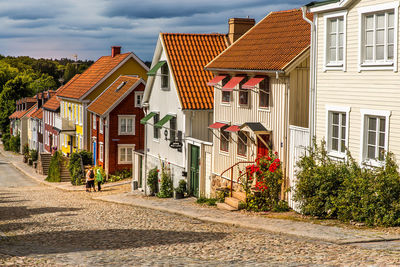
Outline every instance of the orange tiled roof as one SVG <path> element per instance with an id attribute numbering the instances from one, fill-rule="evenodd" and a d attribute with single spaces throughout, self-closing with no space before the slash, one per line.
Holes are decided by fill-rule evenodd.
<path id="1" fill-rule="evenodd" d="M 310 26 L 302 17 L 302 11 L 298 9 L 284 11 L 272 12 L 251 29 L 221 54 L 206 66 L 207 69 L 229 69 L 252 70 L 282 70 L 294 59 L 310 45 Z M 312 14 L 308 13 L 308 18 L 312 19 Z"/>
<path id="2" fill-rule="evenodd" d="M 77 74 L 72 78 L 64 85 L 59 88 L 58 89 L 52 97 L 48 100 L 46 102 L 43 106 L 43 108 L 50 110 L 55 111 L 60 107 L 60 101 L 57 95 L 62 92 L 63 89 L 67 87 L 77 79 L 80 75 L 81 74 Z"/>
<path id="3" fill-rule="evenodd" d="M 132 76 L 125 75 L 121 76 L 115 81 L 87 107 L 88 111 L 96 113 L 100 115 L 104 115 L 112 106 L 116 102 L 136 83 L 140 81 L 140 77 Z M 124 82 L 127 83 L 116 92 L 117 88 Z"/>
<path id="4" fill-rule="evenodd" d="M 33 113 L 31 117 L 38 119 L 41 119 L 39 120 L 43 119 L 43 108 L 40 108 L 38 109 Z"/>
<path id="5" fill-rule="evenodd" d="M 10 115 L 9 118 L 10 119 L 14 119 L 19 118 L 19 117 L 22 112 L 26 112 L 24 111 L 16 111 Z"/>
<path id="6" fill-rule="evenodd" d="M 68 86 L 65 86 L 58 96 L 69 98 L 78 99 L 82 97 L 86 93 L 112 70 L 132 53 L 125 53 L 123 54 L 119 54 L 113 57 L 109 56 L 104 56 L 100 58 L 79 76 L 79 78 Z"/>
<path id="7" fill-rule="evenodd" d="M 32 106 L 25 115 L 26 117 L 31 118 L 35 111 L 36 113 L 37 109 L 37 104 L 36 104 Z"/>
<path id="8" fill-rule="evenodd" d="M 175 79 L 177 88 L 181 101 L 183 109 L 213 109 L 213 87 L 207 86 L 207 82 L 212 78 L 212 73 L 204 69 L 205 65 L 219 54 L 226 49 L 227 45 L 226 35 L 220 34 L 199 34 L 161 33 L 171 69 Z"/>

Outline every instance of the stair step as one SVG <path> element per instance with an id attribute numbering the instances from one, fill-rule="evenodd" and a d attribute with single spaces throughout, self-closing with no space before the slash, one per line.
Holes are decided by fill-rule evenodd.
<path id="1" fill-rule="evenodd" d="M 233 211 L 238 210 L 233 207 L 225 203 L 217 203 L 217 208 L 223 210 Z"/>
<path id="2" fill-rule="evenodd" d="M 246 201 L 246 193 L 244 192 L 240 192 L 234 191 L 233 193 L 232 191 L 232 196 L 237 199 L 238 199 L 243 202 L 245 203 Z"/>
<path id="3" fill-rule="evenodd" d="M 225 203 L 231 206 L 236 209 L 239 209 L 240 201 L 240 200 L 233 197 L 226 197 L 225 199 Z"/>

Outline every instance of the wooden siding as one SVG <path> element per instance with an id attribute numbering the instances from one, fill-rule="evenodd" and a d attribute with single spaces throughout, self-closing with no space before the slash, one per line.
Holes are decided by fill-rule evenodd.
<path id="1" fill-rule="evenodd" d="M 282 77 L 278 79 L 274 77 L 270 77 L 269 81 L 270 85 L 270 105 L 269 110 L 258 109 L 259 103 L 258 93 L 254 92 L 250 93 L 249 108 L 243 108 L 238 105 L 238 91 L 232 92 L 230 105 L 221 104 L 221 90 L 216 89 L 214 93 L 214 122 L 221 122 L 228 123 L 232 125 L 241 125 L 247 122 L 261 122 L 268 130 L 272 130 L 272 150 L 277 151 L 282 159 L 285 157 L 284 150 L 286 126 L 285 122 L 286 118 L 285 104 L 286 98 L 285 94 L 288 78 Z M 218 130 L 213 130 L 216 135 L 213 139 L 214 148 L 213 153 L 213 173 L 219 175 L 225 170 L 237 162 L 242 161 L 255 160 L 257 153 L 257 147 L 249 141 L 247 157 L 238 156 L 237 151 L 237 134 L 231 134 L 232 139 L 229 144 L 229 152 L 224 152 L 220 151 L 220 143 Z M 250 133 L 251 137 L 256 140 L 255 134 Z M 235 177 L 239 173 L 235 173 Z M 245 166 L 239 166 L 242 168 Z M 227 177 L 228 174 L 223 177 Z"/>
<path id="2" fill-rule="evenodd" d="M 309 89 L 310 67 L 310 61 L 308 57 L 307 59 L 297 66 L 294 70 L 290 72 L 290 103 L 289 120 L 289 124 L 291 125 L 308 128 L 309 112 Z"/>
<path id="3" fill-rule="evenodd" d="M 212 122 L 212 111 L 208 110 L 197 110 L 195 111 L 187 111 L 185 112 L 187 121 L 186 124 L 186 135 L 199 140 L 210 142 L 212 142 L 212 137 L 210 134 L 208 127 Z"/>
<path id="4" fill-rule="evenodd" d="M 362 1 L 355 1 L 353 5 L 349 7 L 347 17 L 347 47 L 345 50 L 347 57 L 346 71 L 323 70 L 324 58 L 324 38 L 325 38 L 323 13 L 317 17 L 317 83 L 316 133 L 318 140 L 327 139 L 326 132 L 327 127 L 326 114 L 326 106 L 350 107 L 349 120 L 349 141 L 348 146 L 351 153 L 356 160 L 360 160 L 361 146 L 360 142 L 362 117 L 359 109 L 367 109 L 391 111 L 389 131 L 389 150 L 395 153 L 399 162 L 400 158 L 400 107 L 399 103 L 400 95 L 400 84 L 399 73 L 391 70 L 367 70 L 358 72 L 359 39 L 359 19 L 358 8 L 379 4 L 390 3 L 394 1 L 372 0 L 364 0 Z M 396 61 L 399 62 L 399 56 Z"/>

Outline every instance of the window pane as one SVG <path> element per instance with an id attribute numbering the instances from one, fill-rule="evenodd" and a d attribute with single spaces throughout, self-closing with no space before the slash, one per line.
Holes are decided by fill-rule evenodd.
<path id="1" fill-rule="evenodd" d="M 379 136 L 379 146 L 384 147 L 385 143 L 385 133 L 380 133 Z"/>
<path id="2" fill-rule="evenodd" d="M 388 29 L 388 43 L 393 43 L 394 41 L 394 29 Z"/>
<path id="3" fill-rule="evenodd" d="M 346 138 L 346 128 L 345 127 L 341 127 L 341 138 L 344 139 Z"/>
<path id="4" fill-rule="evenodd" d="M 120 161 L 125 161 L 125 148 L 120 148 Z"/>
<path id="5" fill-rule="evenodd" d="M 247 105 L 248 103 L 248 92 L 246 91 L 240 91 L 239 94 L 239 103 L 243 105 Z"/>
<path id="6" fill-rule="evenodd" d="M 366 45 L 372 45 L 373 43 L 373 33 L 372 31 L 368 31 L 367 33 L 366 31 Z"/>
<path id="7" fill-rule="evenodd" d="M 369 131 L 368 134 L 368 144 L 372 145 L 376 145 L 376 132 L 372 131 Z"/>
<path id="8" fill-rule="evenodd" d="M 341 61 L 343 60 L 343 47 L 342 47 L 338 49 L 340 50 L 339 51 L 338 60 Z"/>
<path id="9" fill-rule="evenodd" d="M 265 92 L 261 91 L 260 90 L 259 97 L 260 107 L 268 107 L 269 105 L 269 94 Z"/>
<path id="10" fill-rule="evenodd" d="M 333 138 L 332 141 L 332 150 L 338 151 L 338 139 Z"/>
<path id="11" fill-rule="evenodd" d="M 367 157 L 371 159 L 375 159 L 375 147 L 373 146 L 368 146 L 367 153 Z"/>
<path id="12" fill-rule="evenodd" d="M 336 61 L 336 48 L 331 48 L 329 51 L 329 59 L 332 63 L 332 61 Z"/>
<path id="13" fill-rule="evenodd" d="M 341 152 L 343 152 L 344 154 L 345 150 L 345 142 L 343 139 L 341 142 Z"/>
<path id="14" fill-rule="evenodd" d="M 379 154 L 378 157 L 379 160 L 384 160 L 384 152 L 385 154 L 384 148 L 379 148 L 378 151 Z"/>
<path id="15" fill-rule="evenodd" d="M 377 126 L 376 128 L 377 119 L 375 118 L 370 118 L 372 117 L 368 118 L 368 126 L 369 124 L 368 129 L 371 130 L 376 130 Z"/>
<path id="16" fill-rule="evenodd" d="M 343 18 L 338 19 L 339 21 L 339 32 L 344 32 L 344 29 Z"/>
<path id="17" fill-rule="evenodd" d="M 333 33 L 331 32 L 336 32 L 337 26 L 337 21 L 338 20 L 335 19 L 331 20 L 330 27 L 330 32 Z"/>
<path id="18" fill-rule="evenodd" d="M 344 42 L 344 34 L 342 33 L 340 34 L 339 35 L 339 46 L 343 46 Z"/>
<path id="19" fill-rule="evenodd" d="M 380 128 L 379 126 L 380 130 L 380 131 L 385 132 L 385 119 L 384 118 L 380 118 Z"/>
<path id="20" fill-rule="evenodd" d="M 376 33 L 376 44 L 384 44 L 384 35 L 385 31 L 383 30 L 377 30 Z"/>
<path id="21" fill-rule="evenodd" d="M 131 119 L 127 119 L 127 132 L 131 133 L 133 130 L 133 120 Z"/>
<path id="22" fill-rule="evenodd" d="M 341 115 L 342 119 L 342 123 L 341 124 L 342 126 L 346 126 L 346 114 L 342 113 Z"/>
<path id="23" fill-rule="evenodd" d="M 369 15 L 371 16 L 366 16 L 366 29 L 373 29 L 373 15 Z"/>
<path id="24" fill-rule="evenodd" d="M 384 58 L 384 47 L 383 45 L 381 46 L 376 46 L 376 60 L 383 60 Z"/>
<path id="25" fill-rule="evenodd" d="M 394 56 L 394 46 L 392 45 L 388 45 L 388 52 L 387 50 L 388 58 L 389 60 L 393 60 Z"/>
<path id="26" fill-rule="evenodd" d="M 332 136 L 333 137 L 339 138 L 337 137 L 339 137 L 338 132 L 339 134 L 339 127 L 334 125 L 333 127 Z"/>
<path id="27" fill-rule="evenodd" d="M 384 28 L 385 24 L 385 14 L 380 14 L 376 15 L 376 28 Z"/>
<path id="28" fill-rule="evenodd" d="M 126 156 L 127 154 L 126 159 L 126 161 L 131 162 L 132 160 L 132 149 L 130 148 L 126 148 Z"/>
<path id="29" fill-rule="evenodd" d="M 388 16 L 388 27 L 394 27 L 394 13 L 389 13 Z"/>
<path id="30" fill-rule="evenodd" d="M 224 91 L 222 91 L 222 102 L 230 102 L 230 92 Z"/>
<path id="31" fill-rule="evenodd" d="M 329 44 L 330 42 L 330 47 L 336 47 L 336 34 L 331 34 L 330 37 L 330 41 Z"/>
<path id="32" fill-rule="evenodd" d="M 333 118 L 332 122 L 333 120 L 333 124 L 339 124 L 339 113 L 332 113 Z"/>
<path id="33" fill-rule="evenodd" d="M 372 60 L 373 58 L 373 48 L 371 47 L 366 47 L 366 59 L 368 60 Z"/>

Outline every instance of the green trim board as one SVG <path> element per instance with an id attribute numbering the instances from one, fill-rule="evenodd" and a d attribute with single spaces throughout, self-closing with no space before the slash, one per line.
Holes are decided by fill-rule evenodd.
<path id="1" fill-rule="evenodd" d="M 167 62 L 165 61 L 160 61 L 146 74 L 149 76 L 155 76 L 158 70 L 159 69 Z"/>
<path id="2" fill-rule="evenodd" d="M 152 112 L 150 112 L 150 113 L 140 120 L 141 125 L 142 124 L 146 124 L 148 120 L 149 120 L 157 114 L 158 113 Z"/>
<path id="3" fill-rule="evenodd" d="M 167 114 L 169 115 L 164 116 L 161 120 L 157 122 L 154 126 L 158 128 L 162 128 L 164 124 L 168 122 L 170 120 L 176 116 L 171 115 Z"/>
<path id="4" fill-rule="evenodd" d="M 325 5 L 339 2 L 339 0 L 326 0 L 324 1 L 314 1 L 307 4 L 305 5 L 308 7 L 316 7 Z"/>

